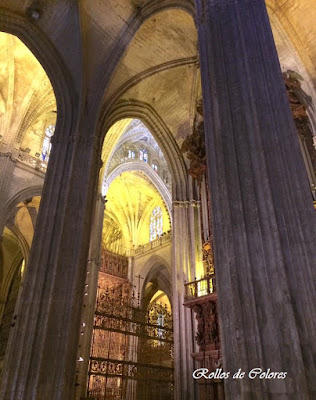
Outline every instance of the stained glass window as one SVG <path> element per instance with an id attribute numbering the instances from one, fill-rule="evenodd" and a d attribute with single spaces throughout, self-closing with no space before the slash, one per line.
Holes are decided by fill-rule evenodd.
<path id="1" fill-rule="evenodd" d="M 153 241 L 163 233 L 163 213 L 161 207 L 157 206 L 153 209 L 151 216 L 150 217 L 150 241 Z"/>
<path id="2" fill-rule="evenodd" d="M 134 149 L 129 149 L 128 152 L 128 158 L 131 159 L 135 159 L 136 154 Z"/>
<path id="3" fill-rule="evenodd" d="M 50 125 L 46 128 L 45 133 L 45 135 L 42 147 L 41 158 L 43 161 L 48 162 L 51 149 L 51 137 L 53 136 L 55 129 L 55 125 Z"/>
<path id="4" fill-rule="evenodd" d="M 156 161 L 153 161 L 152 165 L 152 169 L 157 172 L 158 172 L 158 165 Z"/>
<path id="5" fill-rule="evenodd" d="M 148 160 L 148 153 L 146 149 L 142 148 L 140 150 L 140 154 L 139 158 L 141 161 L 145 161 L 147 164 Z"/>

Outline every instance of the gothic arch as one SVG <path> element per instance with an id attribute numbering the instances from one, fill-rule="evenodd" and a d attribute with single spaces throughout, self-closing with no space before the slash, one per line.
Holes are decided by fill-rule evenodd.
<path id="1" fill-rule="evenodd" d="M 284 12 L 281 7 L 277 4 L 276 0 L 265 0 L 267 8 L 269 12 L 270 23 L 280 26 L 283 32 L 282 32 L 287 41 L 291 41 L 291 46 L 299 56 L 305 69 L 309 71 L 310 76 L 312 70 L 315 77 L 316 69 L 307 53 L 305 44 L 302 39 L 293 27 L 291 22 L 284 14 Z M 299 0 L 293 0 L 291 6 L 292 10 L 299 6 Z"/>
<path id="2" fill-rule="evenodd" d="M 57 107 L 57 118 L 55 135 L 58 136 L 71 133 L 71 128 L 74 122 L 75 104 L 75 91 L 72 83 L 72 79 L 65 64 L 49 39 L 32 22 L 20 15 L 8 11 L 0 7 L 0 30 L 16 36 L 27 46 L 41 64 L 51 82 L 56 99 Z"/>
<path id="3" fill-rule="evenodd" d="M 188 57 L 184 58 L 175 60 L 155 66 L 144 71 L 131 78 L 116 90 L 110 98 L 105 102 L 104 107 L 104 113 L 111 109 L 111 108 L 119 99 L 123 94 L 131 88 L 139 83 L 140 81 L 160 72 L 181 66 L 188 65 L 197 64 L 197 57 Z"/>
<path id="4" fill-rule="evenodd" d="M 144 173 L 150 180 L 154 185 L 162 197 L 168 209 L 169 215 L 171 216 L 172 205 L 171 202 L 171 196 L 169 192 L 161 178 L 157 175 L 149 165 L 143 162 L 137 161 L 133 161 L 135 162 L 130 162 L 122 164 L 117 167 L 104 179 L 104 183 L 102 187 L 102 195 L 106 195 L 108 188 L 115 178 L 124 172 L 131 171 L 140 171 Z"/>
<path id="5" fill-rule="evenodd" d="M 155 254 L 154 253 L 147 261 L 144 266 L 144 270 L 148 271 L 146 276 L 144 280 L 141 292 L 142 294 L 141 298 L 143 307 L 146 309 L 148 305 L 150 300 L 157 290 L 162 290 L 167 296 L 171 304 L 172 295 L 171 278 L 171 274 L 170 267 L 166 261 L 161 257 Z M 155 281 L 154 287 L 146 290 L 146 286 L 151 281 Z"/>
<path id="6" fill-rule="evenodd" d="M 132 40 L 139 29 L 146 20 L 158 13 L 170 9 L 178 9 L 187 12 L 194 20 L 195 16 L 195 5 L 194 0 L 151 0 L 142 7 L 137 7 L 137 13 L 133 16 L 128 28 L 121 37 L 111 57 L 112 62 L 108 64 L 99 88 L 94 105 L 96 107 L 101 106 L 100 116 L 104 115 L 104 108 L 102 99 L 119 63 Z"/>
<path id="7" fill-rule="evenodd" d="M 152 134 L 157 142 L 165 157 L 169 167 L 173 180 L 173 190 L 172 197 L 175 199 L 182 200 L 186 199 L 187 187 L 187 175 L 185 162 L 178 146 L 172 134 L 158 113 L 147 103 L 136 100 L 131 100 L 127 101 L 120 101 L 114 106 L 110 114 L 105 121 L 105 116 L 100 121 L 98 131 L 101 136 L 101 141 L 106 140 L 106 133 L 114 123 L 125 118 L 136 118 L 142 121 Z M 100 176 L 104 176 L 102 172 Z"/>
<path id="8" fill-rule="evenodd" d="M 41 196 L 43 188 L 42 186 L 35 186 L 33 187 L 29 187 L 21 190 L 14 195 L 7 203 L 4 209 L 4 216 L 5 214 L 7 220 L 11 218 L 14 212 L 16 205 L 25 200 L 29 198 L 31 198 L 35 196 Z"/>
<path id="9" fill-rule="evenodd" d="M 27 265 L 30 251 L 30 248 L 25 238 L 19 229 L 12 223 L 8 223 L 7 226 L 7 228 L 11 230 L 11 231 L 15 236 L 17 241 L 20 248 L 20 250 L 24 260 L 25 260 L 25 265 Z"/>

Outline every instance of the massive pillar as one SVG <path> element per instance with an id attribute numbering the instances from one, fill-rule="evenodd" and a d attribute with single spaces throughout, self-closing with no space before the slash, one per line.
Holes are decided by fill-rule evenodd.
<path id="1" fill-rule="evenodd" d="M 189 221 L 189 211 L 188 213 L 189 201 L 173 201 L 173 227 L 172 246 L 173 250 L 172 259 L 172 290 L 173 294 L 172 299 L 173 326 L 174 330 L 174 357 L 175 379 L 175 399 L 178 400 L 194 399 L 194 383 L 192 378 L 193 366 L 193 361 L 191 355 L 193 351 L 193 337 L 191 315 L 189 310 L 183 306 L 184 300 L 184 282 L 192 279 L 192 272 L 193 268 L 192 263 L 191 247 Z"/>
<path id="2" fill-rule="evenodd" d="M 97 168 L 99 155 L 94 136 L 90 135 L 88 127 L 81 127 L 78 134 L 68 134 L 57 130 L 54 137 L 50 160 L 46 176 L 40 208 L 28 266 L 26 272 L 19 306 L 8 345 L 0 394 L 1 400 L 68 400 L 73 398 L 75 385 L 75 373 L 86 273 L 92 210 L 96 193 Z"/>
<path id="3" fill-rule="evenodd" d="M 93 331 L 96 302 L 101 254 L 101 249 L 103 225 L 105 206 L 105 199 L 100 193 L 96 200 L 96 204 L 94 214 L 94 218 L 91 231 L 89 254 L 85 287 L 84 300 L 82 315 L 78 354 L 77 377 L 77 384 L 76 399 L 80 399 L 86 397 L 87 385 L 87 379 L 89 366 L 89 362 L 91 350 L 91 343 Z"/>
<path id="4" fill-rule="evenodd" d="M 316 397 L 315 364 L 316 329 L 315 276 L 315 214 L 307 178 L 282 77 L 264 0 L 196 0 L 206 139 L 212 206 L 217 286 L 225 369 L 234 373 L 240 368 L 247 373 L 245 379 L 225 380 L 226 400 L 302 400 L 311 400 Z M 287 372 L 286 379 L 248 379 L 247 374 L 253 368 Z"/>

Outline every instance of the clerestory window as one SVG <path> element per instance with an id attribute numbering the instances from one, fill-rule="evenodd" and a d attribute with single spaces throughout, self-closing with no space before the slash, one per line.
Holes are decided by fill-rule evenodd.
<path id="1" fill-rule="evenodd" d="M 142 148 L 141 147 L 140 152 L 139 158 L 142 162 L 143 161 L 147 163 L 148 161 L 148 153 L 146 149 Z"/>
<path id="2" fill-rule="evenodd" d="M 158 237 L 162 235 L 163 231 L 163 212 L 161 208 L 162 207 L 156 206 L 153 210 L 151 215 L 150 218 L 150 241 L 154 240 Z"/>
<path id="3" fill-rule="evenodd" d="M 136 155 L 136 153 L 134 149 L 129 149 L 128 152 L 128 158 L 131 159 L 135 159 Z"/>
<path id="4" fill-rule="evenodd" d="M 45 133 L 45 135 L 42 147 L 41 158 L 42 161 L 48 162 L 51 150 L 52 145 L 51 143 L 51 139 L 54 133 L 55 129 L 55 125 L 50 125 L 46 128 Z"/>

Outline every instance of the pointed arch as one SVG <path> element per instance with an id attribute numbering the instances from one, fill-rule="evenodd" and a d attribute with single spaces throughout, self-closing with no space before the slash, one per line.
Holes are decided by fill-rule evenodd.
<path id="1" fill-rule="evenodd" d="M 169 167 L 173 180 L 173 198 L 177 198 L 179 200 L 185 200 L 188 182 L 185 161 L 175 140 L 175 139 L 165 123 L 156 111 L 147 103 L 136 100 L 129 100 L 127 101 L 121 101 L 116 104 L 107 118 L 102 119 L 99 123 L 98 131 L 102 142 L 106 140 L 106 134 L 112 125 L 120 120 L 128 118 L 136 118 L 142 121 L 151 133 L 162 151 Z M 103 175 L 103 171 L 101 171 L 101 176 Z M 100 180 L 100 189 L 102 183 Z"/>
<path id="2" fill-rule="evenodd" d="M 171 304 L 172 295 L 171 278 L 171 270 L 166 260 L 159 256 L 154 253 L 147 261 L 144 266 L 144 270 L 148 271 L 144 280 L 141 292 L 142 293 L 141 298 L 143 307 L 147 309 L 147 307 L 152 297 L 157 290 L 162 290 L 167 296 Z M 149 282 L 153 282 L 155 284 L 150 288 L 145 288 Z"/>
<path id="3" fill-rule="evenodd" d="M 11 220 L 10 219 L 14 213 L 17 204 L 29 198 L 31 198 L 37 196 L 41 196 L 43 188 L 43 186 L 32 186 L 34 187 L 29 187 L 21 190 L 14 195 L 7 203 L 5 206 L 4 211 L 4 215 L 8 216 L 7 217 L 7 220 Z"/>
<path id="4" fill-rule="evenodd" d="M 136 7 L 136 11 L 129 22 L 128 27 L 118 42 L 110 58 L 111 62 L 107 63 L 107 67 L 104 73 L 103 78 L 99 86 L 99 90 L 96 94 L 95 98 L 94 107 L 101 107 L 100 115 L 104 114 L 104 110 L 102 110 L 102 99 L 120 61 L 124 55 L 129 45 L 137 32 L 146 20 L 147 20 L 154 15 L 169 9 L 178 9 L 183 11 L 190 15 L 194 20 L 196 12 L 194 0 L 150 0 L 142 7 Z"/>
<path id="5" fill-rule="evenodd" d="M 35 56 L 42 66 L 51 82 L 54 92 L 56 98 L 57 108 L 56 136 L 70 134 L 75 120 L 75 114 L 78 109 L 76 91 L 73 84 L 72 78 L 67 67 L 52 43 L 40 29 L 28 19 L 22 16 L 9 11 L 0 7 L 0 30 L 7 33 L 17 36 L 28 48 Z"/>
<path id="6" fill-rule="evenodd" d="M 162 197 L 167 207 L 170 217 L 172 209 L 172 204 L 171 195 L 168 190 L 161 178 L 157 175 L 149 165 L 142 162 L 136 161 L 122 164 L 115 168 L 107 177 L 102 186 L 102 195 L 105 197 L 110 185 L 114 180 L 117 177 L 121 174 L 128 171 L 139 171 L 144 173 L 154 185 Z"/>

